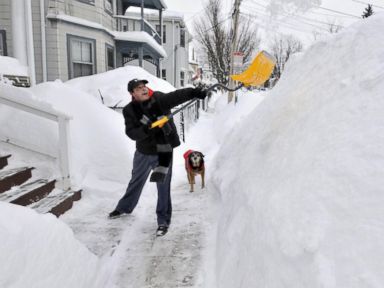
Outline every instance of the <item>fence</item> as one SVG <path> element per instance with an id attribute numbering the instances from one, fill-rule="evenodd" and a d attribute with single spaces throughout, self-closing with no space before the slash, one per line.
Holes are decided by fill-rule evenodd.
<path id="1" fill-rule="evenodd" d="M 188 106 L 175 116 L 174 119 L 178 132 L 182 141 L 185 142 L 187 137 L 187 133 L 190 127 L 199 119 L 200 115 L 200 109 L 204 111 L 208 111 L 208 105 L 209 97 L 208 97 L 203 100 L 199 100 L 195 102 Z"/>
<path id="2" fill-rule="evenodd" d="M 13 138 L 8 135 L 0 135 L 0 141 L 12 144 L 24 148 L 43 154 L 57 158 L 58 157 L 61 175 L 61 178 L 58 184 L 64 190 L 69 190 L 71 186 L 70 175 L 69 154 L 70 156 L 69 135 L 69 122 L 72 118 L 66 115 L 46 107 L 40 107 L 36 105 L 28 104 L 16 99 L 4 95 L 0 95 L 0 103 L 41 117 L 47 119 L 54 121 L 58 123 L 59 141 L 59 148 L 56 155 L 52 155 L 48 154 L 40 148 L 22 140 Z"/>

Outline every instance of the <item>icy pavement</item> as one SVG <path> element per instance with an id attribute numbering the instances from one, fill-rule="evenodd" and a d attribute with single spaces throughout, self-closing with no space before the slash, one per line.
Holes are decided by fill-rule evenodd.
<path id="1" fill-rule="evenodd" d="M 83 204 L 73 208 L 73 212 L 61 218 L 73 229 L 77 238 L 87 246 L 90 250 L 101 258 L 109 277 L 108 288 L 151 288 L 202 287 L 198 277 L 203 267 L 201 263 L 205 239 L 206 212 L 209 195 L 209 189 L 199 189 L 200 182 L 198 178 L 195 193 L 188 192 L 189 187 L 186 180 L 185 185 L 172 188 L 173 212 L 172 223 L 167 234 L 162 237 L 155 237 L 156 224 L 155 209 L 157 191 L 155 185 L 146 185 L 139 203 L 133 214 L 114 219 L 108 219 L 107 215 L 116 203 L 109 201 L 90 201 L 93 205 Z"/>

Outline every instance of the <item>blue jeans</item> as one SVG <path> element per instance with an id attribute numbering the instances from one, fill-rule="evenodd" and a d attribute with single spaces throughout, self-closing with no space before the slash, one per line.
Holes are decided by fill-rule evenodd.
<path id="1" fill-rule="evenodd" d="M 144 186 L 149 175 L 152 169 L 158 165 L 158 155 L 148 155 L 135 151 L 133 162 L 132 176 L 127 188 L 124 196 L 119 201 L 115 210 L 124 213 L 131 213 L 137 205 Z M 169 226 L 171 221 L 172 209 L 170 190 L 172 174 L 172 162 L 171 162 L 168 173 L 164 182 L 162 183 L 157 183 L 158 197 L 156 211 L 158 225 L 165 225 Z"/>

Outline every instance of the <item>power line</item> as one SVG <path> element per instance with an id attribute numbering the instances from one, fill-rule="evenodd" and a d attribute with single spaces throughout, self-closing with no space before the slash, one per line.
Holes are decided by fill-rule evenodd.
<path id="1" fill-rule="evenodd" d="M 328 11 L 342 15 L 346 16 L 360 19 L 360 17 L 358 16 L 347 13 L 340 11 L 335 10 L 330 8 L 327 8 L 319 6 L 320 7 L 315 7 L 312 9 L 320 9 Z M 254 1 L 253 1 L 249 3 L 255 4 L 262 7 L 266 9 L 268 9 L 268 7 Z M 324 15 L 331 16 L 333 15 L 326 14 Z M 351 1 L 356 1 L 354 0 L 353 0 Z M 382 0 L 380 1 L 384 1 L 384 0 Z M 311 10 L 310 12 L 312 12 Z M 384 7 L 383 8 L 384 10 Z"/>
<path id="2" fill-rule="evenodd" d="M 306 21 L 317 23 L 324 25 L 330 25 L 330 23 L 328 23 L 318 20 L 305 17 L 293 14 L 285 13 L 283 14 L 285 15 L 292 18 L 297 18 L 302 19 L 304 20 L 293 19 L 301 23 L 317 28 L 321 29 L 325 29 L 326 30 L 324 27 L 320 26 L 305 22 Z M 254 3 L 257 4 L 260 6 L 264 7 L 266 7 L 258 3 Z M 343 28 L 345 28 L 344 27 L 340 25 L 335 25 Z M 250 6 L 250 7 L 254 9 L 254 7 Z"/>
<path id="3" fill-rule="evenodd" d="M 383 6 L 373 5 L 375 4 L 370 4 L 370 3 L 357 0 L 351 0 L 354 2 L 363 4 L 370 5 L 373 7 L 381 9 L 384 9 L 384 8 Z"/>
<path id="4" fill-rule="evenodd" d="M 279 20 L 274 20 L 277 22 L 279 22 L 278 26 L 282 26 L 292 30 L 298 31 L 299 32 L 312 34 L 312 32 L 307 30 L 301 29 L 300 29 L 296 26 L 292 24 L 283 22 Z M 264 18 L 265 18 L 269 17 L 267 15 L 263 15 L 259 13 L 259 15 L 254 14 L 246 13 L 241 12 L 241 14 L 252 18 L 254 20 L 255 16 L 260 16 Z M 263 23 L 258 23 L 257 21 L 257 24 L 265 29 L 266 29 L 270 28 L 268 27 Z M 321 27 L 316 27 L 326 31 L 327 31 L 326 29 Z M 284 33 L 277 32 L 277 33 L 282 34 Z"/>
<path id="5" fill-rule="evenodd" d="M 311 22 L 318 23 L 324 25 L 330 25 L 330 23 L 326 22 L 316 19 L 314 19 L 298 15 L 294 14 L 284 13 L 285 15 L 290 17 L 303 19 L 303 20 Z M 334 25 L 343 28 L 345 27 L 341 25 L 340 25 Z M 302 23 L 307 24 L 306 22 L 302 22 Z M 321 27 L 317 26 L 315 27 L 319 27 L 319 28 Z"/>
<path id="6" fill-rule="evenodd" d="M 317 7 L 317 9 L 319 9 L 328 11 L 343 15 L 349 16 L 351 17 L 360 19 L 361 17 L 347 13 L 346 13 L 339 11 L 328 8 L 322 7 Z"/>

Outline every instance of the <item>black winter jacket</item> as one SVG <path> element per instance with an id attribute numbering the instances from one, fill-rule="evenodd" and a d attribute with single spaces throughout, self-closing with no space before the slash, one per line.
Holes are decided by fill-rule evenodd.
<path id="1" fill-rule="evenodd" d="M 133 101 L 124 107 L 123 114 L 125 121 L 125 131 L 127 136 L 136 142 L 136 149 L 143 154 L 157 154 L 156 143 L 156 133 L 164 133 L 160 128 L 148 129 L 148 127 L 142 124 L 140 121 L 145 114 L 152 122 L 156 121 L 158 116 L 167 115 L 169 114 L 172 108 L 194 98 L 195 98 L 195 89 L 191 88 L 184 88 L 186 89 L 181 89 L 168 93 L 154 92 L 151 99 L 143 102 Z M 167 136 L 167 142 L 174 148 L 180 145 L 180 140 L 172 118 L 168 123 L 171 131 Z M 155 109 L 146 109 L 150 101 L 155 107 Z"/>

